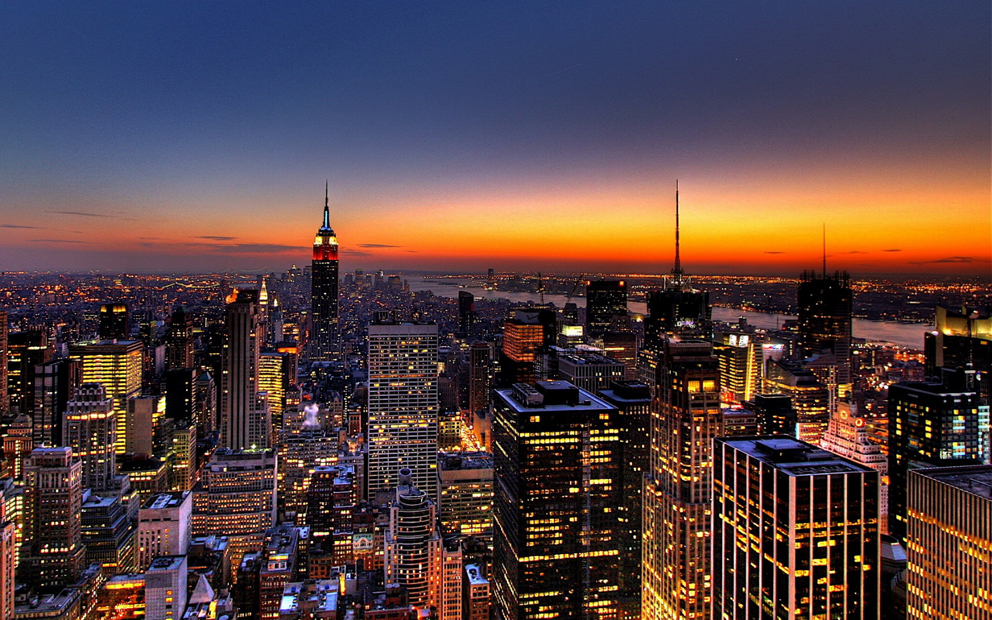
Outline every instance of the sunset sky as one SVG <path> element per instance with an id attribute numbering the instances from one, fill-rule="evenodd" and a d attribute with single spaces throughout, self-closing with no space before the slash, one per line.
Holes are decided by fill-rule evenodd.
<path id="1" fill-rule="evenodd" d="M 820 264 L 822 226 L 826 224 L 829 265 L 856 274 L 897 273 L 992 274 L 991 10 L 989 1 L 755 2 L 172 2 L 0 2 L 0 270 L 210 271 L 223 269 L 280 271 L 309 262 L 309 246 L 320 223 L 325 179 L 330 185 L 331 221 L 341 244 L 341 269 L 465 271 L 503 270 L 661 272 L 672 268 L 675 179 L 679 180 L 682 210 L 682 256 L 687 271 L 698 274 L 791 274 Z"/>

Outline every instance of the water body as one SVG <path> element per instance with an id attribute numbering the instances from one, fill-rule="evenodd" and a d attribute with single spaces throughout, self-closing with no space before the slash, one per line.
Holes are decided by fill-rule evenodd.
<path id="1" fill-rule="evenodd" d="M 903 323 L 854 319 L 853 324 L 853 336 L 871 341 L 888 343 L 922 350 L 924 332 L 933 329 L 932 325 Z M 460 281 L 452 279 L 438 280 L 425 280 L 419 277 L 411 277 L 408 281 L 411 291 L 432 291 L 436 296 L 457 297 L 459 291 L 467 291 L 478 297 L 494 299 L 498 298 L 507 299 L 514 302 L 528 302 L 539 303 L 540 295 L 536 293 L 498 291 L 489 291 L 477 286 L 465 286 L 473 282 L 468 280 Z M 746 317 L 749 324 L 762 329 L 777 329 L 787 320 L 795 320 L 796 316 L 739 310 L 733 308 L 713 307 L 713 319 L 728 322 L 736 322 L 740 316 Z M 563 307 L 567 296 L 547 294 L 544 298 L 546 302 L 554 303 L 556 307 Z M 642 302 L 631 302 L 628 306 L 632 312 L 646 314 L 646 304 Z M 574 297 L 570 300 L 580 307 L 585 307 L 585 297 Z"/>

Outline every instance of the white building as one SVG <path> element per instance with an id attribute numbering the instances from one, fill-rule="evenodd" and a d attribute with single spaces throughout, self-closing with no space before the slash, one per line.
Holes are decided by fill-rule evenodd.
<path id="1" fill-rule="evenodd" d="M 188 492 L 161 493 L 150 497 L 139 510 L 138 527 L 138 566 L 140 570 L 146 569 L 155 557 L 182 555 L 187 553 L 191 536 L 192 494 Z"/>

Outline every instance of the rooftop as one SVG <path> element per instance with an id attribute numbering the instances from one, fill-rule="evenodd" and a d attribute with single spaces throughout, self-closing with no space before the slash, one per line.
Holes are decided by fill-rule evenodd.
<path id="1" fill-rule="evenodd" d="M 748 454 L 751 457 L 774 466 L 778 470 L 790 476 L 803 476 L 824 475 L 836 473 L 847 473 L 870 472 L 875 471 L 812 445 L 786 436 L 769 436 L 734 439 L 720 439 L 716 440 Z"/>
<path id="2" fill-rule="evenodd" d="M 992 500 L 992 466 L 986 465 L 974 465 L 976 466 L 945 467 L 919 470 L 915 470 L 913 473 L 932 479 L 985 499 Z"/>

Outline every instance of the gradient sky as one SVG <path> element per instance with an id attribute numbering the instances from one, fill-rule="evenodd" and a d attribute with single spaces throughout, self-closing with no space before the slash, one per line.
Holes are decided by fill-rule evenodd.
<path id="1" fill-rule="evenodd" d="M 342 269 L 665 271 L 671 269 L 675 178 L 681 189 L 683 260 L 689 273 L 793 273 L 820 264 L 822 226 L 826 222 L 830 265 L 858 274 L 900 272 L 990 275 L 992 10 L 988 1 L 666 2 L 28 2 L 0 0 L 0 270 L 205 271 L 227 269 L 284 271 L 291 263 L 306 264 L 321 214 L 325 178 L 330 184 L 332 223 L 340 239 Z"/>

